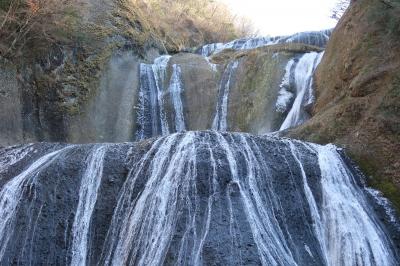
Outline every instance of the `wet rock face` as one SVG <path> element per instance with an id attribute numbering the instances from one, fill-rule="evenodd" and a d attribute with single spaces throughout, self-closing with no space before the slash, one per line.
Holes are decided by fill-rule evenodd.
<path id="1" fill-rule="evenodd" d="M 131 144 L 71 145 L 39 144 L 0 149 L 0 264 L 65 265 L 69 264 L 158 265 L 236 264 L 241 265 L 324 265 L 341 261 L 345 265 L 353 265 L 362 260 L 365 265 L 395 265 L 396 248 L 385 233 L 391 227 L 385 227 L 371 207 L 356 172 L 331 145 L 325 147 L 275 138 L 257 137 L 249 135 L 208 132 L 188 132 Z M 341 249 L 343 243 L 355 249 Z M 340 204 L 343 215 L 338 211 L 336 204 Z M 396 230 L 387 235 L 396 236 Z"/>
<path id="2" fill-rule="evenodd" d="M 63 62 L 64 56 L 59 48 L 49 52 L 48 57 L 40 59 L 35 66 L 21 66 L 17 65 L 13 62 L 6 62 L 1 59 L 0 68 L 0 77 L 1 81 L 0 90 L 4 93 L 0 93 L 2 102 L 0 109 L 3 116 L 1 120 L 5 122 L 0 127 L 0 145 L 10 145 L 47 139 L 49 141 L 66 140 L 65 117 L 60 102 L 61 86 L 55 82 L 57 69 Z"/>
<path id="3" fill-rule="evenodd" d="M 1 181 L 12 182 L 9 177 L 16 176 L 35 162 L 43 155 L 62 149 L 66 149 L 57 158 L 53 157 L 48 161 L 49 165 L 42 166 L 36 176 L 30 176 L 22 185 L 21 195 L 14 195 L 20 197 L 19 206 L 7 224 L 2 223 L 2 230 L 10 230 L 6 233 L 17 241 L 10 241 L 1 236 L 1 264 L 41 265 L 46 264 L 67 265 L 71 260 L 71 244 L 72 238 L 71 233 L 79 197 L 80 181 L 85 172 L 86 158 L 93 146 L 79 146 L 66 148 L 64 145 L 48 144 L 39 145 L 38 144 L 25 147 L 20 147 L 13 150 L 2 150 L 1 155 L 2 160 L 9 158 L 8 162 L 13 164 L 6 168 L 1 169 Z M 90 218 L 96 226 L 90 229 L 90 238 L 99 243 L 104 240 L 113 208 L 116 204 L 116 198 L 127 172 L 124 164 L 125 160 L 118 153 L 126 153 L 128 148 L 116 146 L 106 150 L 107 154 L 104 160 L 108 162 L 103 171 L 104 176 L 96 176 L 102 180 L 98 190 L 97 205 Z M 98 246 L 93 245 L 91 252 L 95 255 L 99 253 Z M 2 189 L 8 183 L 2 182 Z M 3 211 L 2 218 L 8 217 Z"/>
<path id="4" fill-rule="evenodd" d="M 89 62 L 77 62 L 79 56 L 67 49 L 56 52 L 53 51 L 34 66 L 26 65 L 18 69 L 9 62 L 0 64 L 0 100 L 5 103 L 0 106 L 6 122 L 0 126 L 0 145 L 9 145 L 39 141 L 60 141 L 74 143 L 107 142 L 120 142 L 133 140 L 136 129 L 136 112 L 134 108 L 138 97 L 139 75 L 139 65 L 141 61 L 133 51 L 116 51 L 107 58 L 103 58 L 104 62 L 101 68 L 92 69 Z M 83 71 L 84 67 L 91 67 L 90 73 Z M 71 68 L 79 72 L 78 77 L 72 72 Z"/>
<path id="5" fill-rule="evenodd" d="M 118 52 L 110 58 L 100 77 L 99 84 L 93 96 L 81 107 L 82 111 L 79 115 L 71 117 L 68 127 L 69 136 L 68 138 L 69 142 L 77 143 L 96 142 L 122 142 L 134 139 L 134 134 L 136 130 L 136 113 L 135 106 L 138 100 L 139 84 L 139 65 L 141 61 L 132 51 Z"/>
<path id="6" fill-rule="evenodd" d="M 1 110 L 0 119 L 2 122 L 0 125 L 0 132 L 2 133 L 0 136 L 0 144 L 5 145 L 10 145 L 16 143 L 22 139 L 22 129 L 21 124 L 22 116 L 20 108 L 21 108 L 20 99 L 20 89 L 17 78 L 17 70 L 11 66 L 9 62 L 0 59 L 0 102 Z"/>
<path id="7" fill-rule="evenodd" d="M 186 130 L 199 130 L 210 129 L 222 131 L 248 132 L 256 134 L 263 134 L 279 130 L 289 113 L 293 118 L 288 122 L 286 127 L 291 127 L 303 122 L 309 117 L 305 107 L 312 104 L 313 93 L 312 88 L 313 73 L 320 60 L 313 59 L 322 57 L 321 48 L 299 44 L 279 44 L 245 51 L 226 50 L 210 58 L 188 53 L 182 53 L 171 56 L 162 56 L 156 59 L 153 64 L 141 64 L 137 122 L 137 139 L 143 139 Z M 282 88 L 283 79 L 287 75 L 286 87 L 290 87 L 293 100 L 287 103 L 286 108 L 282 111 L 277 106 Z M 310 60 L 301 60 L 300 66 L 293 71 L 286 68 L 290 61 L 303 57 Z M 296 110 L 290 111 L 296 106 Z"/>
<path id="8" fill-rule="evenodd" d="M 275 107 L 281 82 L 284 75 L 285 66 L 293 54 L 283 53 L 265 53 L 261 52 L 252 54 L 240 60 L 240 64 L 236 73 L 235 79 L 231 89 L 231 93 L 229 101 L 228 123 L 230 131 L 251 132 L 255 134 L 263 134 L 279 130 L 284 118 L 284 114 L 277 112 Z"/>
<path id="9" fill-rule="evenodd" d="M 2 107 L 6 122 L 0 128 L 1 137 L 0 144 L 5 145 L 38 141 L 62 141 L 72 143 L 111 142 L 123 142 L 163 135 L 184 130 L 194 130 L 219 129 L 214 126 L 216 119 L 224 122 L 223 130 L 262 134 L 278 130 L 286 114 L 276 110 L 275 105 L 287 62 L 292 58 L 308 52 L 321 49 L 317 47 L 289 43 L 242 51 L 221 52 L 221 56 L 215 55 L 211 58 L 189 53 L 181 53 L 171 56 L 163 56 L 156 58 L 154 62 L 143 60 L 130 49 L 114 50 L 106 47 L 92 58 L 79 49 L 75 50 L 56 48 L 33 67 L 28 64 L 21 69 L 17 79 L 16 69 L 12 70 L 6 65 L 0 65 L 0 72 L 4 79 L 13 76 L 4 83 L 0 97 L 4 98 Z M 234 63 L 238 65 L 233 72 L 229 66 Z"/>
<path id="10" fill-rule="evenodd" d="M 6 64 L 0 63 L 0 112 L 6 114 L 1 121 L 7 121 L 6 125 L 0 125 L 0 145 L 9 145 L 39 141 L 60 141 L 72 143 L 115 142 L 133 140 L 135 128 L 135 113 L 133 109 L 137 99 L 138 65 L 143 60 L 152 59 L 165 49 L 160 47 L 152 38 L 144 40 L 126 37 L 137 30 L 136 25 L 126 18 L 125 3 L 113 0 L 82 0 L 77 7 L 81 13 L 72 24 L 79 25 L 79 32 L 70 32 L 75 26 L 53 31 L 66 33 L 50 37 L 54 41 L 42 46 L 27 45 L 22 53 Z M 3 98 L 2 91 L 10 91 Z"/>
<path id="11" fill-rule="evenodd" d="M 182 81 L 184 89 L 182 97 L 184 104 L 185 116 L 187 123 L 187 128 L 191 130 L 203 130 L 210 129 L 212 125 L 212 118 L 215 113 L 215 107 L 217 103 L 218 93 L 219 75 L 216 65 L 214 70 L 213 67 L 204 57 L 192 54 L 179 54 L 172 57 L 170 61 L 170 66 L 176 64 L 180 66 L 182 70 Z"/>

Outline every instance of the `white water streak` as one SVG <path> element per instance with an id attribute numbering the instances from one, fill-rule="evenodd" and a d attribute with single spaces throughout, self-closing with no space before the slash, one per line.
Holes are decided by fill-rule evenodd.
<path id="1" fill-rule="evenodd" d="M 317 238 L 321 247 L 322 252 L 325 263 L 329 262 L 328 261 L 327 257 L 326 242 L 321 219 L 317 205 L 313 194 L 308 184 L 307 177 L 302 163 L 299 157 L 297 148 L 292 141 L 285 140 L 288 144 L 290 148 L 292 154 L 297 163 L 300 168 L 303 181 L 303 187 L 310 210 L 311 216 L 313 220 L 313 227 Z"/>
<path id="2" fill-rule="evenodd" d="M 181 132 L 186 130 L 183 108 L 182 99 L 181 100 L 183 90 L 183 86 L 181 78 L 181 69 L 179 65 L 175 64 L 173 66 L 173 71 L 170 83 L 169 90 L 171 94 L 173 104 L 175 112 L 175 126 L 176 132 Z"/>
<path id="3" fill-rule="evenodd" d="M 155 59 L 154 63 L 152 66 L 153 71 L 155 79 L 157 90 L 157 94 L 159 110 L 159 116 L 161 121 L 161 125 L 162 135 L 168 135 L 169 133 L 169 127 L 164 108 L 164 95 L 165 91 L 164 86 L 164 82 L 166 78 L 166 71 L 169 61 L 171 57 L 170 55 L 165 55 Z"/>
<path id="4" fill-rule="evenodd" d="M 293 127 L 297 126 L 303 123 L 305 119 L 304 114 L 305 112 L 304 107 L 312 101 L 311 97 L 312 97 L 313 76 L 316 68 L 321 60 L 323 53 L 312 52 L 303 55 L 299 60 L 295 67 L 293 71 L 293 80 L 296 92 L 296 97 L 291 109 L 288 114 L 286 118 L 280 128 L 280 130 L 284 130 Z M 288 64 L 292 64 L 290 61 Z M 290 82 L 291 78 L 288 79 Z M 284 78 L 287 80 L 287 77 Z"/>
<path id="5" fill-rule="evenodd" d="M 120 265 L 130 264 L 145 265 L 160 265 L 163 261 L 170 243 L 178 215 L 178 200 L 186 197 L 188 189 L 194 181 L 195 175 L 194 169 L 195 159 L 194 133 L 189 132 L 179 142 L 179 135 L 175 134 L 161 140 L 162 145 L 157 141 L 144 157 L 134 175 L 130 177 L 125 186 L 114 215 L 112 227 L 116 227 L 117 232 L 111 232 L 110 237 L 111 248 L 105 255 L 105 264 Z M 142 178 L 144 171 L 149 171 L 149 176 L 144 189 L 132 203 L 130 192 L 137 186 L 138 179 Z M 146 165 L 146 159 L 156 151 L 150 165 Z M 173 154 L 169 153 L 175 145 L 177 145 Z M 122 207 L 127 204 L 127 210 Z M 124 217 L 120 222 L 119 217 Z M 129 256 L 133 261 L 129 262 Z M 184 171 L 185 167 L 190 170 Z"/>
<path id="6" fill-rule="evenodd" d="M 333 145 L 321 146 L 314 146 L 318 153 L 318 157 L 322 179 L 321 181 L 323 193 L 322 222 L 326 239 L 326 249 L 328 253 L 328 265 L 333 266 L 349 266 L 358 265 L 371 266 L 375 265 L 384 266 L 395 265 L 396 263 L 391 249 L 389 248 L 391 245 L 374 214 L 372 212 L 362 192 L 355 183 L 353 175 L 347 168 Z"/>
<path id="7" fill-rule="evenodd" d="M 216 113 L 213 123 L 212 128 L 213 130 L 222 131 L 226 131 L 228 127 L 227 124 L 227 116 L 228 110 L 229 96 L 231 85 L 232 78 L 239 64 L 239 61 L 232 61 L 226 68 L 221 81 L 220 86 L 220 90 L 219 95 L 222 91 L 222 99 L 218 101 Z"/>
<path id="8" fill-rule="evenodd" d="M 290 108 L 289 104 L 292 99 L 295 95 L 290 91 L 291 79 L 291 71 L 293 66 L 295 62 L 294 59 L 290 59 L 285 68 L 285 74 L 282 81 L 280 85 L 280 89 L 275 107 L 276 107 L 277 112 L 285 113 Z"/>
<path id="9" fill-rule="evenodd" d="M 59 157 L 62 152 L 69 148 L 66 148 L 52 152 L 40 158 L 36 161 L 27 169 L 4 185 L 0 193 L 0 260 L 1 262 L 5 252 L 10 238 L 13 234 L 17 209 L 18 205 L 22 198 L 24 193 L 28 189 L 30 189 L 39 173 L 47 167 Z"/>
<path id="10" fill-rule="evenodd" d="M 16 164 L 24 158 L 30 153 L 33 152 L 34 148 L 33 147 L 33 143 L 28 145 L 16 148 L 11 147 L 1 155 L 0 160 L 0 173 L 5 172 L 9 167 L 14 165 Z"/>
<path id="11" fill-rule="evenodd" d="M 272 205 L 273 207 L 277 203 L 272 189 L 270 190 L 271 194 L 267 205 L 261 195 L 260 187 L 258 185 L 258 178 L 262 178 L 263 173 L 260 167 L 260 163 L 250 147 L 245 137 L 241 136 L 240 149 L 246 160 L 247 172 L 247 177 L 239 177 L 237 162 L 237 157 L 226 140 L 219 134 L 219 141 L 226 154 L 234 183 L 238 185 L 247 216 L 259 253 L 263 265 L 297 265 L 292 255 L 283 233 L 275 216 Z"/>
<path id="12" fill-rule="evenodd" d="M 139 126 L 139 129 L 137 133 L 137 139 L 141 140 L 147 137 L 151 137 L 161 135 L 165 135 L 169 134 L 169 127 L 164 108 L 164 99 L 165 91 L 164 84 L 166 77 L 166 70 L 171 56 L 165 55 L 155 59 L 154 64 L 140 64 L 140 82 L 137 117 L 137 122 Z M 146 136 L 150 134 L 152 136 Z"/>
<path id="13" fill-rule="evenodd" d="M 72 229 L 72 235 L 73 239 L 72 246 L 72 254 L 71 265 L 74 266 L 86 265 L 87 257 L 87 252 L 89 245 L 88 237 L 92 216 L 97 198 L 98 191 L 100 187 L 103 171 L 103 163 L 107 148 L 106 144 L 94 147 L 86 162 L 87 167 L 83 176 L 82 176 L 79 194 L 79 200 L 77 209 Z"/>

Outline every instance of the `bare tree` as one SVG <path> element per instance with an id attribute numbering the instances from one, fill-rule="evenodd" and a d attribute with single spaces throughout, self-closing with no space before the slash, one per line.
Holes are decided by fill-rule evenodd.
<path id="1" fill-rule="evenodd" d="M 78 12 L 80 5 L 79 0 L 0 0 L 3 3 L 0 7 L 0 56 L 5 57 L 12 57 L 22 52 L 26 46 L 30 46 L 36 49 L 44 48 L 61 40 L 67 40 L 71 38 L 70 33 L 76 25 L 79 20 L 79 16 Z"/>

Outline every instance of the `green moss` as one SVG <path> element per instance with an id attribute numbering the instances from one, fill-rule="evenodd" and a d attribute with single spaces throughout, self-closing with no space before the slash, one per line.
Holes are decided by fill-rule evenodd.
<path id="1" fill-rule="evenodd" d="M 261 47 L 253 49 L 247 50 L 241 50 L 237 51 L 229 48 L 222 51 L 216 54 L 211 57 L 211 62 L 219 64 L 224 64 L 230 61 L 235 59 L 239 59 L 245 57 L 259 57 L 265 55 L 271 55 L 275 53 L 285 53 L 289 55 L 292 55 L 296 53 L 303 53 L 315 51 L 320 52 L 324 50 L 315 46 L 303 44 L 293 43 L 289 43 L 287 44 L 279 44 Z M 257 72 L 257 66 L 254 66 L 252 70 Z"/>
<path id="2" fill-rule="evenodd" d="M 392 182 L 388 181 L 382 181 L 384 182 L 373 183 L 372 186 L 381 191 L 385 197 L 389 199 L 392 202 L 398 213 L 400 213 L 400 191 Z"/>
<path id="3" fill-rule="evenodd" d="M 236 111 L 235 123 L 241 131 L 250 131 L 249 125 L 251 120 L 259 116 L 260 112 L 264 111 L 262 104 L 265 102 L 261 99 L 269 100 L 267 94 L 271 87 L 270 83 L 277 79 L 272 76 L 277 62 L 271 59 L 271 55 L 262 56 L 249 57 L 245 62 L 243 67 L 246 71 L 243 79 L 239 81 L 239 87 L 240 95 L 245 95 L 243 99 L 241 99 L 240 110 Z"/>
<path id="4" fill-rule="evenodd" d="M 332 135 L 327 132 L 321 130 L 323 127 L 318 123 L 314 123 L 316 124 L 305 124 L 297 128 L 291 129 L 290 129 L 284 134 L 285 136 L 293 138 L 307 141 L 323 145 L 334 142 L 334 139 Z M 330 132 L 332 131 L 328 129 L 329 133 Z"/>
<path id="5" fill-rule="evenodd" d="M 67 112 L 71 114 L 76 114 L 81 112 L 80 106 L 85 106 L 84 103 L 94 95 L 98 86 L 100 78 L 100 74 L 106 65 L 107 62 L 111 57 L 114 52 L 120 48 L 119 43 L 114 43 L 109 45 L 93 56 L 81 61 L 77 64 L 68 61 L 65 65 L 65 73 L 62 75 L 65 77 L 71 76 L 76 78 L 72 79 L 68 79 L 64 78 L 62 81 L 62 85 L 72 86 L 77 88 L 78 97 L 78 101 L 72 105 L 68 105 L 64 106 Z"/>
<path id="6" fill-rule="evenodd" d="M 379 165 L 376 165 L 375 161 L 370 159 L 366 157 L 359 156 L 353 153 L 349 153 L 350 157 L 357 163 L 363 173 L 368 177 L 367 182 L 368 180 L 368 185 L 382 192 L 384 196 L 390 200 L 393 204 L 399 214 L 400 212 L 400 189 L 396 187 L 392 180 L 381 176 L 378 173 Z"/>
<path id="7" fill-rule="evenodd" d="M 9 7 L 12 1 L 13 0 L 0 0 L 0 10 L 4 10 L 6 11 Z"/>
<path id="8" fill-rule="evenodd" d="M 380 120 L 385 126 L 387 134 L 392 134 L 395 140 L 400 141 L 400 77 L 396 77 L 393 82 L 390 83 L 390 87 L 387 91 L 380 104 L 378 108 L 379 116 Z"/>
<path id="9" fill-rule="evenodd" d="M 388 36 L 393 39 L 393 38 L 400 39 L 400 27 L 399 29 L 400 19 L 399 12 L 400 6 L 398 1 L 397 1 L 391 5 L 386 4 L 382 1 L 378 1 L 370 0 L 368 4 L 368 14 L 367 19 L 372 23 L 370 24 L 380 28 L 381 30 L 380 34 Z"/>

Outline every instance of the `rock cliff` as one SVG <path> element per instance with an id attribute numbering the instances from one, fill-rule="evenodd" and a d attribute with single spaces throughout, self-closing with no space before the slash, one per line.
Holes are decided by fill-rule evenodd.
<path id="1" fill-rule="evenodd" d="M 315 76 L 315 87 L 317 99 L 313 112 L 313 119 L 286 135 L 320 143 L 334 142 L 346 148 L 349 154 L 357 161 L 361 168 L 370 178 L 369 183 L 383 191 L 396 205 L 400 210 L 400 49 L 400 9 L 398 1 L 383 1 L 362 0 L 354 1 L 334 31 L 327 46 L 325 54 Z"/>

